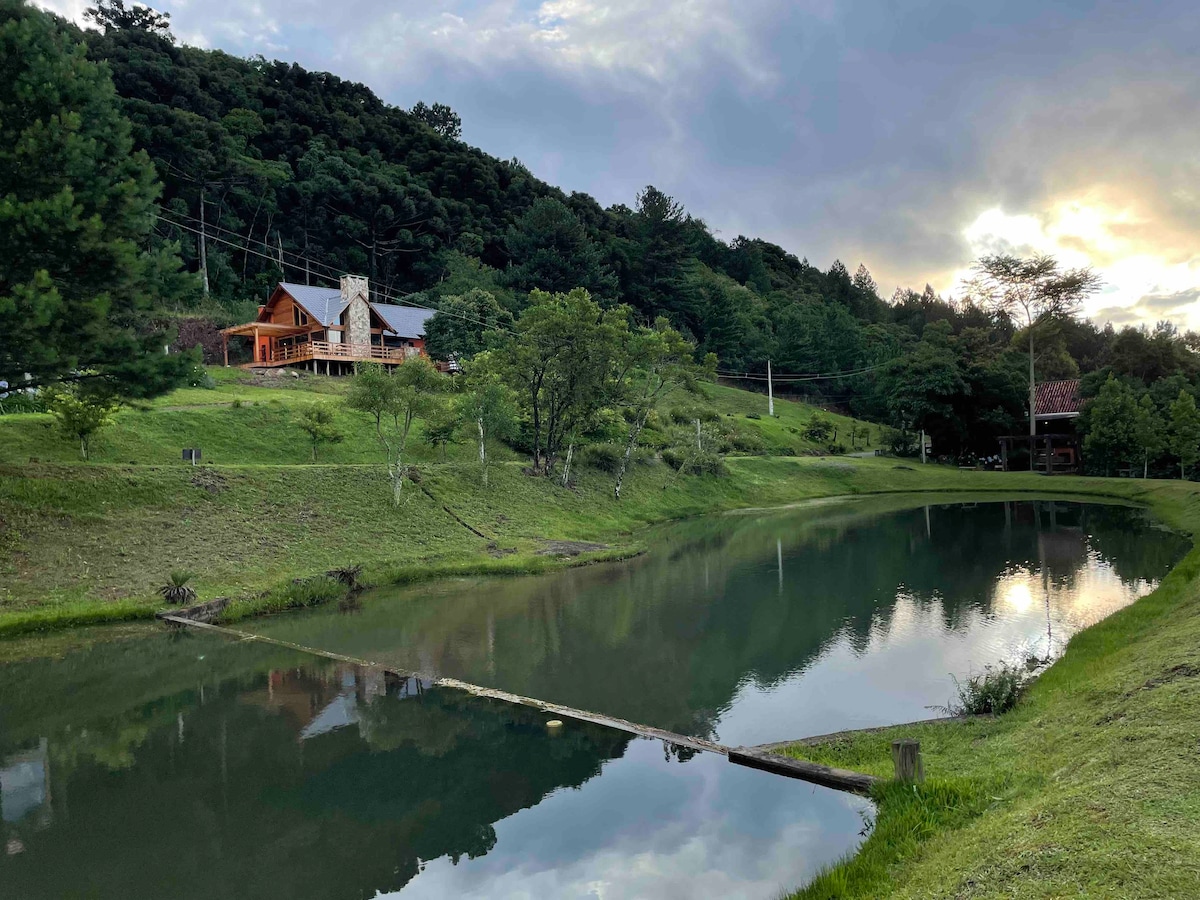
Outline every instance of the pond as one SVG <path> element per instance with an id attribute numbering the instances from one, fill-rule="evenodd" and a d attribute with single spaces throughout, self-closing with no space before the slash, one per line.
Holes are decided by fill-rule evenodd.
<path id="1" fill-rule="evenodd" d="M 872 813 L 867 801 L 603 727 L 567 721 L 561 731 L 548 731 L 543 714 L 275 646 L 137 627 L 29 642 L 30 658 L 0 666 L 0 895 L 19 897 L 607 897 L 775 897 L 857 846 Z M 1130 507 L 1055 501 L 970 502 L 893 497 L 700 519 L 656 531 L 646 557 L 530 578 L 462 579 L 364 594 L 359 611 L 316 610 L 240 624 L 273 637 L 547 699 L 729 744 L 751 744 L 928 717 L 953 694 L 953 680 L 992 663 L 1056 656 L 1073 633 L 1151 590 L 1187 549 L 1188 543 Z"/>
<path id="2" fill-rule="evenodd" d="M 859 798 L 731 764 L 718 754 L 688 752 L 607 728 L 570 722 L 552 736 L 541 714 L 302 654 L 205 635 L 155 635 L 101 642 L 57 656 L 0 666 L 0 896 L 15 898 L 286 898 L 290 900 L 386 897 L 776 897 L 857 845 L 870 804 Z"/>
<path id="3" fill-rule="evenodd" d="M 1189 547 L 1183 538 L 1157 526 L 1143 510 L 1125 506 L 1052 501 L 954 502 L 908 496 L 703 518 L 659 531 L 650 554 L 627 562 L 572 569 L 540 577 L 454 580 L 365 594 L 361 609 L 350 614 L 324 609 L 257 620 L 246 627 L 274 637 L 591 710 L 730 745 L 766 743 L 841 730 L 929 718 L 954 699 L 954 681 L 992 664 L 1056 656 L 1073 633 L 1150 591 Z"/>

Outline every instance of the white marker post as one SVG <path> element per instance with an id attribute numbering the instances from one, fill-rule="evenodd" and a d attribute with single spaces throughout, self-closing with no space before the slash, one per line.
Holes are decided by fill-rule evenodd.
<path id="1" fill-rule="evenodd" d="M 768 394 L 769 400 L 769 416 L 774 417 L 773 389 L 771 365 L 770 361 L 768 359 L 767 366 Z"/>

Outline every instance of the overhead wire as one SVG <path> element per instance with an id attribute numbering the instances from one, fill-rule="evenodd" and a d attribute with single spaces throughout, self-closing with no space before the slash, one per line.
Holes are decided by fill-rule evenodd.
<path id="1" fill-rule="evenodd" d="M 325 275 L 318 271 L 317 278 L 336 282 L 342 276 L 338 269 L 297 252 L 274 247 L 265 241 L 249 237 L 212 223 L 201 223 L 199 218 L 160 206 L 157 217 L 168 224 L 213 241 L 276 263 L 311 272 L 315 268 L 332 274 Z M 852 371 L 832 373 L 772 373 L 770 380 L 781 385 L 858 377 L 880 368 L 888 363 L 884 362 Z M 521 337 L 520 333 L 466 315 L 434 307 L 436 312 L 488 329 L 500 331 L 515 337 Z M 373 287 L 375 294 L 397 305 L 419 308 L 430 308 L 406 299 L 420 292 L 395 294 Z M 718 370 L 716 374 L 721 377 L 766 382 L 769 377 L 764 373 L 738 373 Z M 213 230 L 236 237 L 240 241 L 257 244 L 265 248 L 270 252 L 263 252 L 212 234 Z M 289 263 L 280 257 L 285 254 L 292 257 L 293 261 Z M 195 224 L 186 224 L 176 219 L 182 219 Z M 195 226 L 203 224 L 203 230 Z"/>
<path id="2" fill-rule="evenodd" d="M 212 226 L 206 223 L 203 229 L 171 219 L 160 211 L 158 218 L 168 224 L 213 241 L 270 261 L 276 264 L 280 263 L 279 254 L 274 251 L 267 253 L 234 242 L 208 231 Z M 412 308 L 432 308 L 446 315 L 487 329 L 500 331 L 519 337 L 518 333 L 510 329 L 452 311 L 422 305 L 407 299 L 417 292 L 396 295 L 375 287 L 374 291 L 377 296 L 395 304 Z M 336 273 L 337 270 L 303 256 L 292 251 L 286 251 L 295 259 L 312 264 L 314 267 Z M 270 244 L 240 235 L 227 229 L 219 229 L 227 234 L 233 234 L 241 240 L 258 244 L 272 250 Z M 166 211 L 172 215 L 199 223 L 196 218 L 172 211 Z M 338 279 L 341 275 L 322 275 L 318 273 L 318 278 L 330 281 Z M 303 268 L 293 262 L 290 267 Z"/>

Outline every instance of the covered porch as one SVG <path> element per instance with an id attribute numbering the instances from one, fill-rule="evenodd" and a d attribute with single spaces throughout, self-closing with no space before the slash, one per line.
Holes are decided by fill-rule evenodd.
<path id="1" fill-rule="evenodd" d="M 1012 458 L 1017 450 L 1028 452 L 1030 460 L 1027 470 L 1023 465 L 1022 470 L 1043 472 L 1048 475 L 1057 474 L 1072 474 L 1080 472 L 1080 454 L 1079 440 L 1075 434 L 1063 433 L 1044 433 L 1035 435 L 1024 435 L 1002 436 L 998 438 L 1001 452 L 1001 467 L 1004 472 L 1012 470 Z"/>
<path id="2" fill-rule="evenodd" d="M 314 330 L 310 327 L 263 322 L 253 322 L 222 329 L 224 364 L 229 366 L 229 337 L 246 337 L 251 341 L 252 361 L 241 366 L 245 368 L 300 366 L 328 374 L 342 373 L 342 364 L 369 361 L 390 365 L 399 364 L 412 355 L 418 354 L 420 350 L 414 347 L 388 347 L 381 344 L 360 344 L 326 339 L 326 330 Z M 335 337 L 342 338 L 342 332 L 338 329 Z"/>

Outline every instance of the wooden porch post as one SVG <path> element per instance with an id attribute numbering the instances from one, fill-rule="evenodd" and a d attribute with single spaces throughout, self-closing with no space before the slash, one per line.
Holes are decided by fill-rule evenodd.
<path id="1" fill-rule="evenodd" d="M 223 346 L 224 366 L 229 367 L 228 342 L 228 335 L 223 332 L 222 334 Z"/>
<path id="2" fill-rule="evenodd" d="M 1052 435 L 1048 433 L 1046 436 L 1046 459 L 1045 470 L 1047 475 L 1052 474 L 1052 445 L 1053 439 Z"/>
<path id="3" fill-rule="evenodd" d="M 254 349 L 253 358 L 260 362 L 265 362 L 266 360 L 261 358 L 261 352 L 259 340 L 259 330 L 256 326 L 254 330 Z"/>

